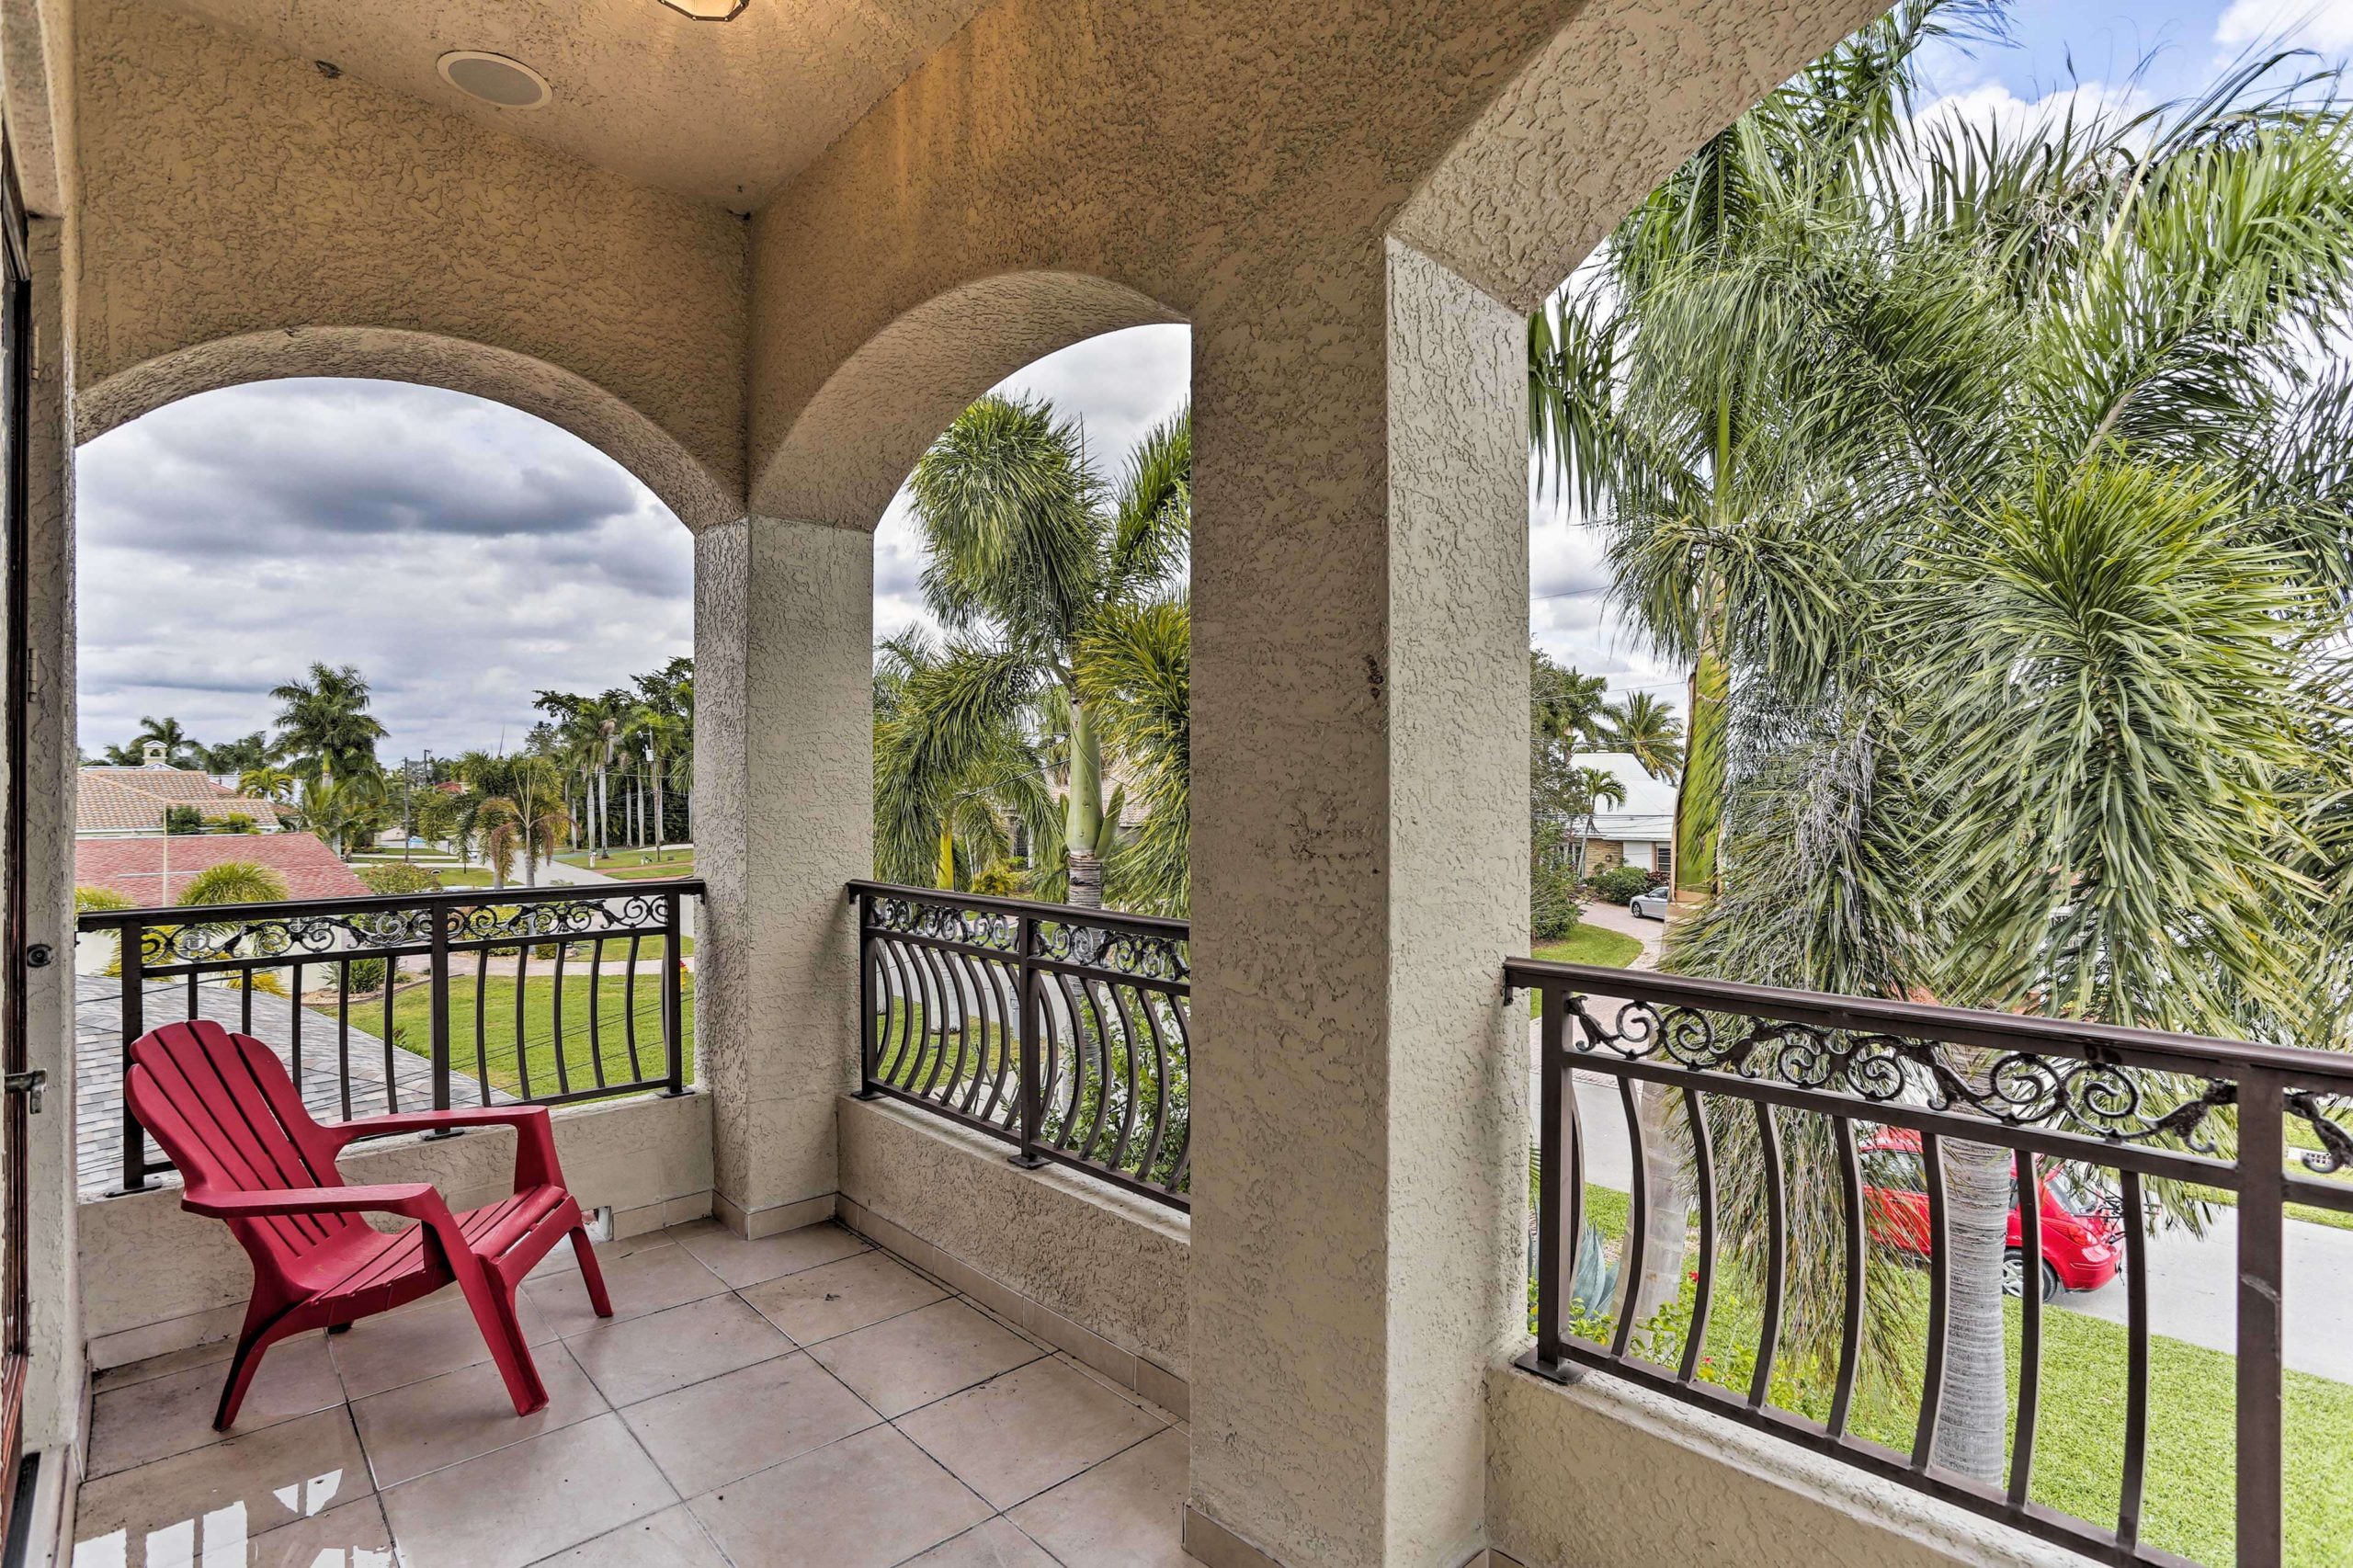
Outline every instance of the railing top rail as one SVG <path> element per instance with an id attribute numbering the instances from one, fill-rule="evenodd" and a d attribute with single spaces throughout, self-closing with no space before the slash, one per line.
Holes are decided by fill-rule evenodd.
<path id="1" fill-rule="evenodd" d="M 388 912 L 434 907 L 586 901 L 661 895 L 704 896 L 705 883 L 701 879 L 667 879 L 498 889 L 452 889 L 408 894 L 375 894 L 235 904 L 173 905 L 86 912 L 77 916 L 76 929 L 87 932 L 140 925 L 222 925 L 245 920 L 381 910 Z"/>
<path id="2" fill-rule="evenodd" d="M 2282 1074 L 2291 1086 L 2353 1094 L 2353 1058 L 2313 1050 L 2061 1018 L 1871 998 L 1859 998 L 1715 980 L 1512 957 L 1503 963 L 1507 986 L 1517 990 L 1561 983 L 1579 992 L 1821 1028 L 2143 1067 L 2211 1078 L 2247 1070 L 2267 1070 Z"/>
<path id="3" fill-rule="evenodd" d="M 847 882 L 845 896 L 853 900 L 862 895 L 904 898 L 932 903 L 944 903 L 1098 927 L 1142 931 L 1189 940 L 1189 921 L 1186 919 L 1088 908 L 1073 905 L 860 880 Z"/>

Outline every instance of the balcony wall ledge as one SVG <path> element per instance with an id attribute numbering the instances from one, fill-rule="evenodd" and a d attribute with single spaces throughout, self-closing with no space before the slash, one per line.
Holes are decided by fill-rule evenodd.
<path id="1" fill-rule="evenodd" d="M 1023 1170 L 1009 1162 L 1010 1145 L 887 1101 L 842 1097 L 838 1103 L 841 1215 L 846 1224 L 1018 1325 L 1181 1416 L 1188 1416 L 1188 1311 L 1190 1225 L 1187 1215 L 1064 1166 Z"/>
<path id="2" fill-rule="evenodd" d="M 1563 1387 L 1503 1362 L 1487 1373 L 1487 1518 L 1495 1550 L 1533 1568 L 1648 1568 L 1660 1562 L 1740 1563 L 1745 1568 L 2081 1568 L 2085 1560 L 2074 1552 L 1599 1372 Z"/>
<path id="3" fill-rule="evenodd" d="M 183 1211 L 177 1181 L 168 1177 L 149 1191 L 86 1200 L 78 1207 L 83 1331 L 91 1367 L 101 1369 L 234 1336 L 252 1282 L 250 1264 L 225 1224 Z M 711 1107 L 709 1094 L 697 1090 L 678 1096 L 650 1095 L 559 1108 L 551 1114 L 567 1184 L 585 1210 L 611 1209 L 615 1234 L 627 1235 L 710 1213 L 712 1184 Z M 450 1139 L 407 1135 L 352 1146 L 339 1164 L 348 1184 L 430 1181 L 459 1209 L 494 1201 L 510 1191 L 515 1142 L 511 1129 L 478 1129 Z"/>

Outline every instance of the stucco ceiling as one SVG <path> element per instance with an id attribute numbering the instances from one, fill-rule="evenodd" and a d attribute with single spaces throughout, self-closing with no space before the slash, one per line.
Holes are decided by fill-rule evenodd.
<path id="1" fill-rule="evenodd" d="M 292 56 L 327 62 L 351 75 L 490 123 L 648 184 L 747 210 L 757 207 L 959 28 L 986 0 L 752 0 L 733 22 L 695 21 L 653 0 L 162 0 L 171 8 L 222 25 Z M 479 103 L 442 81 L 435 62 L 451 49 L 504 53 L 532 67 L 551 82 L 552 101 L 537 110 L 500 110 Z"/>

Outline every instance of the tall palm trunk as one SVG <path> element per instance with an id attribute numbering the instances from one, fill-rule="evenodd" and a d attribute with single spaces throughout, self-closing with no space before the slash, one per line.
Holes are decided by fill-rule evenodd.
<path id="1" fill-rule="evenodd" d="M 1711 892 L 1717 874 L 1717 846 L 1722 829 L 1726 768 L 1728 671 L 1722 658 L 1711 651 L 1701 652 L 1688 679 L 1689 723 L 1686 767 L 1676 795 L 1672 881 L 1676 892 Z"/>
<path id="2" fill-rule="evenodd" d="M 1999 1484 L 2004 1474 L 2007 1417 L 2003 1269 L 2011 1199 L 2013 1152 L 2002 1147 L 1955 1141 L 1942 1144 L 1947 1224 L 1948 1336 L 1945 1377 L 1932 1455 L 1933 1462 L 1979 1481 Z M 2030 1266 L 2026 1274 L 2028 1289 L 2039 1288 L 2038 1269 Z"/>
<path id="3" fill-rule="evenodd" d="M 596 769 L 596 854 L 598 858 L 609 858 L 609 794 L 607 769 L 601 761 Z"/>
<path id="4" fill-rule="evenodd" d="M 1103 870 L 1097 850 L 1103 829 L 1100 740 L 1091 710 L 1074 693 L 1071 699 L 1070 771 L 1065 835 L 1069 881 L 1068 899 L 1072 904 L 1090 908 L 1101 908 Z"/>
<path id="5" fill-rule="evenodd" d="M 1638 1328 L 1678 1298 L 1683 1279 L 1689 1223 L 1684 1184 L 1684 1135 L 1677 1120 L 1677 1095 L 1666 1085 L 1646 1083 L 1636 1085 L 1636 1118 L 1641 1134 L 1646 1205 L 1641 1278 L 1627 1281 L 1623 1289 L 1631 1291 L 1631 1303 L 1620 1303 Z"/>
<path id="6" fill-rule="evenodd" d="M 654 755 L 652 764 L 653 777 L 654 833 L 654 837 L 657 860 L 666 847 L 666 801 L 662 773 L 661 756 L 658 752 Z"/>

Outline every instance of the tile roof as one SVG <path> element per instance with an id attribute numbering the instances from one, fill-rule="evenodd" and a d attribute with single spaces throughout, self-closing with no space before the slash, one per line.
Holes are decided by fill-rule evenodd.
<path id="1" fill-rule="evenodd" d="M 77 774 L 77 833 L 159 833 L 166 807 L 176 804 L 193 805 L 210 821 L 238 813 L 251 816 L 258 827 L 268 829 L 279 826 L 278 808 L 269 801 L 241 796 L 222 788 L 202 773 L 183 769 L 131 767 L 87 767 Z"/>
<path id="2" fill-rule="evenodd" d="M 290 832 L 264 835 L 195 835 L 79 839 L 75 845 L 75 887 L 106 887 L 128 896 L 145 908 L 169 905 L 197 873 L 215 865 L 232 862 L 255 863 L 273 869 L 286 881 L 290 899 L 367 896 L 370 890 L 314 835 Z M 163 876 L 167 857 L 169 868 L 168 892 Z"/>

